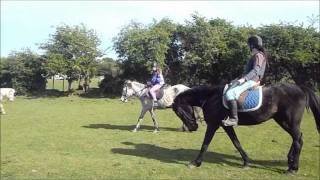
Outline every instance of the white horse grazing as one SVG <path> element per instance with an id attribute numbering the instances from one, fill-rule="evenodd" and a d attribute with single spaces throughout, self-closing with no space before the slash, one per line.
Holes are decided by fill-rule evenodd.
<path id="1" fill-rule="evenodd" d="M 4 110 L 2 102 L 6 96 L 9 100 L 10 101 L 14 101 L 15 90 L 12 88 L 0 88 L 0 113 L 2 114 L 6 114 L 5 110 Z"/>
<path id="2" fill-rule="evenodd" d="M 155 133 L 159 131 L 159 129 L 157 121 L 155 117 L 154 109 L 162 109 L 169 108 L 171 107 L 175 97 L 180 93 L 190 88 L 184 85 L 180 84 L 172 86 L 164 87 L 164 93 L 162 98 L 158 100 L 158 106 L 153 107 L 153 102 L 152 98 L 148 96 L 148 90 L 147 86 L 141 83 L 134 81 L 127 80 L 124 84 L 122 92 L 122 95 L 120 100 L 123 102 L 127 102 L 128 98 L 132 96 L 137 96 L 141 102 L 142 108 L 138 121 L 135 128 L 134 128 L 133 132 L 136 132 L 140 127 L 140 125 L 146 112 L 149 111 L 151 115 L 154 125 L 155 129 L 154 131 Z M 197 118 L 203 117 L 199 115 L 200 113 L 198 109 L 197 110 L 195 109 L 196 114 Z M 182 130 L 186 129 L 183 125 Z"/>

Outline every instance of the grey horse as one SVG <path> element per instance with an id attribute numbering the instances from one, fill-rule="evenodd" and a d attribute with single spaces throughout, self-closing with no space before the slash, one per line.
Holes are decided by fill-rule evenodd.
<path id="1" fill-rule="evenodd" d="M 182 92 L 187 91 L 185 90 L 191 89 L 190 88 L 184 85 L 180 84 L 172 86 L 168 86 L 164 88 L 164 92 L 163 96 L 158 102 L 157 106 L 153 106 L 153 100 L 149 97 L 148 93 L 148 89 L 146 85 L 138 82 L 136 81 L 126 80 L 123 86 L 122 95 L 120 99 L 123 102 L 127 102 L 129 97 L 134 96 L 138 97 L 141 103 L 142 107 L 142 109 L 136 125 L 134 129 L 133 128 L 133 132 L 137 132 L 137 131 L 140 127 L 140 125 L 146 112 L 149 111 L 151 115 L 154 125 L 154 129 L 155 127 L 154 133 L 157 133 L 159 130 L 158 123 L 155 117 L 155 112 L 154 114 L 155 109 L 162 109 L 171 108 L 173 102 L 175 97 Z M 196 117 L 201 123 L 203 118 L 201 108 L 195 107 L 194 109 Z M 182 127 L 182 131 L 187 130 L 187 129 L 183 124 Z"/>

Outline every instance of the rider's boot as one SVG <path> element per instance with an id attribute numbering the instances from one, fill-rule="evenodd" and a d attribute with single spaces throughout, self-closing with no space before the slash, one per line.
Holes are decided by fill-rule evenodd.
<path id="1" fill-rule="evenodd" d="M 153 100 L 153 107 L 157 107 L 158 105 L 158 101 L 157 100 Z"/>
<path id="2" fill-rule="evenodd" d="M 227 102 L 229 109 L 229 117 L 225 120 L 222 121 L 225 127 L 226 126 L 237 126 L 238 124 L 238 120 L 237 105 L 237 101 L 235 100 L 231 100 Z"/>

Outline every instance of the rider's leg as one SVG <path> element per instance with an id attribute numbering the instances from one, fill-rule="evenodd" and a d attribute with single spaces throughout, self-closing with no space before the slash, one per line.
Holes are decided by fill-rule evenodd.
<path id="1" fill-rule="evenodd" d="M 255 82 L 250 80 L 226 92 L 226 94 L 227 104 L 229 108 L 229 118 L 223 121 L 224 125 L 227 126 L 235 126 L 238 124 L 237 101 L 238 97 L 239 99 L 240 94 L 247 90 L 247 89 L 252 88 L 255 84 Z"/>
<path id="2" fill-rule="evenodd" d="M 161 88 L 161 85 L 159 84 L 158 84 L 154 85 L 154 86 L 150 88 L 150 93 L 152 97 L 154 102 L 156 102 L 157 101 L 156 96 L 156 91 Z"/>

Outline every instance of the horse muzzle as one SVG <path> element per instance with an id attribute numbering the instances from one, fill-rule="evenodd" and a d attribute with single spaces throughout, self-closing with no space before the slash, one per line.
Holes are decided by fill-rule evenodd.
<path id="1" fill-rule="evenodd" d="M 192 132 L 193 131 L 197 131 L 198 127 L 198 124 L 194 123 L 196 124 L 191 124 L 187 125 L 188 130 Z"/>
<path id="2" fill-rule="evenodd" d="M 121 95 L 120 101 L 124 102 L 128 102 L 128 99 L 126 97 L 122 96 Z"/>

